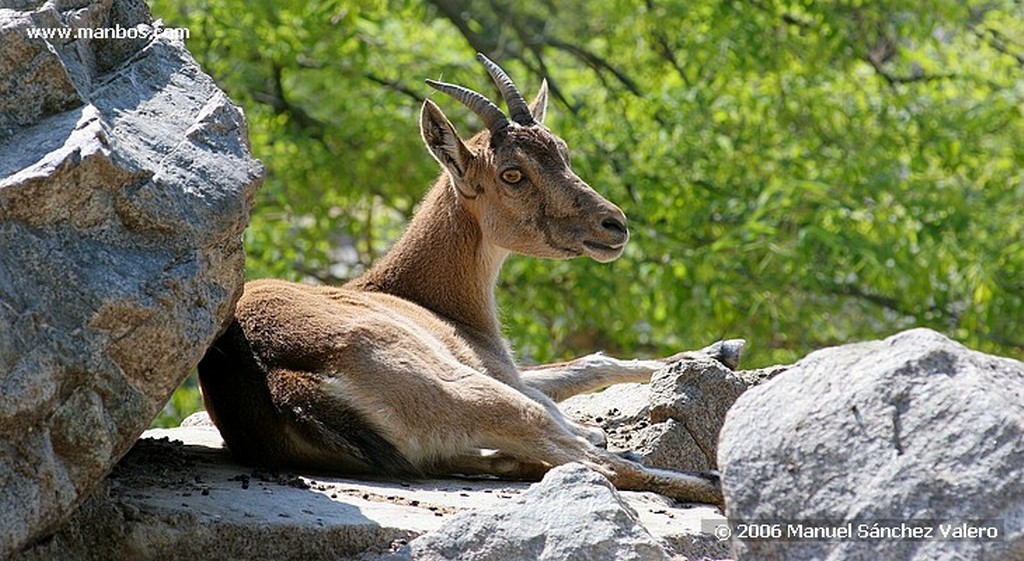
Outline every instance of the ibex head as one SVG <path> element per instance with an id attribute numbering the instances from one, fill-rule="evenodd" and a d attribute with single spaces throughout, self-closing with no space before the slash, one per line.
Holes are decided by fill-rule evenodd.
<path id="1" fill-rule="evenodd" d="M 586 255 L 604 263 L 620 256 L 629 237 L 625 216 L 619 208 L 602 197 L 571 170 L 567 145 L 543 125 L 547 102 L 547 86 L 545 80 L 534 102 L 528 104 L 504 71 L 479 52 L 477 58 L 482 62 L 501 92 L 509 111 L 508 117 L 485 96 L 461 86 L 427 80 L 430 86 L 457 99 L 480 117 L 488 129 L 464 142 L 438 106 L 429 100 L 425 101 L 421 113 L 421 132 L 427 147 L 448 173 L 461 201 L 476 218 L 486 240 L 509 251 L 537 257 L 564 258 Z"/>

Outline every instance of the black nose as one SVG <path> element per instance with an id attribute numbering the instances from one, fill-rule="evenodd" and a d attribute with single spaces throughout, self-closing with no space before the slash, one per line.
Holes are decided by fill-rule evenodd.
<path id="1" fill-rule="evenodd" d="M 627 229 L 625 223 L 620 219 L 614 216 L 610 216 L 603 219 L 601 223 L 601 226 L 610 232 L 620 235 L 623 235 L 627 233 Z"/>

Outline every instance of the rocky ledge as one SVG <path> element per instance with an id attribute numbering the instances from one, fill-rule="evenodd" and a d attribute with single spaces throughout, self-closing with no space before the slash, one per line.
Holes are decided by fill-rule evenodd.
<path id="1" fill-rule="evenodd" d="M 268 560 L 291 559 L 360 559 L 365 561 L 411 559 L 719 559 L 729 557 L 729 546 L 701 530 L 725 520 L 717 508 L 706 505 L 682 505 L 653 493 L 618 492 L 601 476 L 576 463 L 554 469 L 539 483 L 475 479 L 389 481 L 255 470 L 233 462 L 214 426 L 203 424 L 147 431 L 105 482 L 71 518 L 61 532 L 23 552 L 17 560 L 63 559 L 68 561 L 185 558 Z"/>
<path id="2" fill-rule="evenodd" d="M 323 474 L 271 472 L 235 464 L 205 413 L 198 413 L 177 428 L 147 431 L 99 488 L 57 533 L 25 549 L 17 559 L 86 561 L 116 558 L 149 559 L 196 557 L 215 559 L 438 559 L 567 560 L 728 559 L 730 544 L 717 540 L 709 530 L 725 520 L 714 506 L 681 504 L 656 494 L 616 491 L 604 477 L 579 464 L 555 468 L 539 483 L 470 479 L 400 481 L 344 479 Z M 737 373 L 711 356 L 720 356 L 714 345 L 709 352 L 675 363 L 654 374 L 651 385 L 629 384 L 564 401 L 562 407 L 571 417 L 600 425 L 609 435 L 609 448 L 634 450 L 633 431 L 650 447 L 637 449 L 639 460 L 651 466 L 672 469 L 715 469 L 716 436 L 733 401 L 751 384 L 771 376 L 757 371 Z M 676 454 L 663 453 L 676 446 Z"/>
<path id="3" fill-rule="evenodd" d="M 918 328 L 883 340 L 818 350 L 792 366 L 736 373 L 711 358 L 680 362 L 656 372 L 648 385 L 623 385 L 564 401 L 560 407 L 575 418 L 600 424 L 608 434 L 609 449 L 628 449 L 647 465 L 676 469 L 721 469 L 728 521 L 712 506 L 680 504 L 655 494 L 617 491 L 601 476 L 576 463 L 555 468 L 539 483 L 470 479 L 404 481 L 354 480 L 309 473 L 295 474 L 256 470 L 233 463 L 209 421 L 147 433 L 61 530 L 23 550 L 16 559 L 85 561 L 113 559 L 355 559 L 360 561 L 457 560 L 866 559 L 1024 559 L 1024 475 L 1024 363 L 972 351 L 935 332 Z M 734 533 L 729 541 L 717 541 L 723 523 L 809 528 L 853 528 L 853 535 L 827 534 L 805 539 L 775 539 Z M 936 533 L 928 539 L 893 534 L 895 530 L 931 527 Z M 959 533 L 942 537 L 939 526 L 956 527 Z M 995 536 L 959 532 L 985 527 Z M 861 524 L 877 532 L 860 535 Z"/>

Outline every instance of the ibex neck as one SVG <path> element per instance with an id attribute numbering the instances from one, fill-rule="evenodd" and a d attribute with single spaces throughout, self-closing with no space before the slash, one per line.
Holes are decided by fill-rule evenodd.
<path id="1" fill-rule="evenodd" d="M 508 252 L 485 242 L 476 220 L 455 193 L 446 173 L 441 178 L 427 196 L 403 235 L 387 254 L 376 262 L 367 273 L 347 284 L 350 288 L 388 293 L 414 302 L 448 319 L 493 336 L 501 336 L 494 296 L 494 289 L 498 273 Z"/>

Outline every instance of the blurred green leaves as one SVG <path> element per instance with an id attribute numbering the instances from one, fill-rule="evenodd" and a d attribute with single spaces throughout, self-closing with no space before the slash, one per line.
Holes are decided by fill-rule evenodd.
<path id="1" fill-rule="evenodd" d="M 555 98 L 547 124 L 569 142 L 577 174 L 624 209 L 634 237 L 623 259 L 607 265 L 512 258 L 500 278 L 499 301 L 507 335 L 525 361 L 546 361 L 598 350 L 630 356 L 667 354 L 729 336 L 749 339 L 748 367 L 793 360 L 819 346 L 884 336 L 909 326 L 930 326 L 986 352 L 1024 357 L 1024 15 L 1018 3 L 997 1 L 712 1 L 514 2 L 506 0 L 247 2 L 240 0 L 154 0 L 151 9 L 171 26 L 189 26 L 191 52 L 248 115 L 253 151 L 266 165 L 267 177 L 246 235 L 249 278 L 272 276 L 316 282 L 338 282 L 357 274 L 390 246 L 439 170 L 418 139 L 418 106 L 431 92 L 422 79 L 443 78 L 495 95 L 472 53 L 480 49 L 504 66 L 530 97 L 545 76 Z M 442 97 L 438 101 L 465 137 L 479 129 L 476 118 Z"/>

